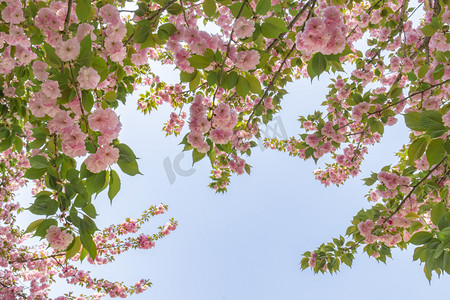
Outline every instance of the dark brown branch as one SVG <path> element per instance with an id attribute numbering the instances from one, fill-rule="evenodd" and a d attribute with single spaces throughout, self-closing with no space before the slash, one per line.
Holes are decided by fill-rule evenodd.
<path id="1" fill-rule="evenodd" d="M 73 0 L 69 0 L 68 2 L 68 6 L 67 13 L 64 24 L 64 32 L 65 34 L 69 25 L 71 12 L 72 8 Z"/>

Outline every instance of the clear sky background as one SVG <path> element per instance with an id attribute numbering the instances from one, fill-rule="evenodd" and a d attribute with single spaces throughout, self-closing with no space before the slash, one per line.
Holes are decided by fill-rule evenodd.
<path id="1" fill-rule="evenodd" d="M 163 163 L 167 158 L 172 162 L 181 151 L 180 138 L 168 137 L 161 130 L 170 113 L 169 107 L 165 106 L 148 117 L 135 110 L 137 95 L 129 98 L 126 106 L 119 109 L 123 125 L 120 140 L 130 146 L 140 158 L 138 162 L 143 176 L 121 176 L 122 186 L 111 207 L 104 191 L 94 202 L 100 215 L 95 219 L 99 228 L 122 222 L 126 217 L 137 218 L 144 209 L 162 202 L 169 205 L 168 213 L 152 218 L 142 232 L 153 233 L 171 217 L 179 221 L 179 227 L 167 237 L 157 242 L 154 249 L 131 251 L 116 257 L 116 262 L 102 266 L 91 266 L 85 261 L 82 266 L 91 270 L 93 276 L 132 284 L 142 278 L 149 278 L 155 285 L 143 294 L 132 296 L 131 299 L 184 300 L 361 299 L 433 299 L 448 294 L 449 276 L 434 277 L 430 286 L 418 262 L 412 262 L 412 249 L 403 252 L 394 250 L 393 257 L 385 265 L 363 254 L 357 256 L 352 268 L 341 266 L 341 271 L 334 275 L 315 275 L 310 270 L 300 271 L 301 254 L 344 233 L 354 214 L 362 208 L 370 205 L 364 197 L 368 190 L 361 181 L 372 171 L 378 172 L 384 165 L 397 162 L 394 153 L 409 139 L 402 119 L 395 127 L 387 128 L 382 143 L 370 148 L 369 153 L 362 166 L 363 173 L 339 187 L 325 187 L 315 180 L 312 173 L 317 167 L 313 161 L 305 161 L 271 150 L 256 148 L 248 162 L 253 166 L 251 175 L 234 176 L 228 193 L 221 195 L 208 188 L 210 167 L 207 158 L 196 164 L 192 175 L 185 177 L 176 174 L 175 182 L 171 184 Z M 283 104 L 283 111 L 278 115 L 288 135 L 296 135 L 299 131 L 298 115 L 310 113 L 317 109 L 324 98 L 329 80 L 325 75 L 311 84 L 307 79 L 289 85 Z M 154 69 L 163 79 L 176 80 L 177 75 L 164 69 Z M 192 164 L 191 155 L 188 151 L 179 164 L 182 169 L 189 170 Z M 27 188 L 19 194 L 24 207 L 32 200 Z M 25 226 L 37 217 L 24 212 L 19 219 Z M 70 291 L 72 287 L 62 284 L 54 288 L 57 293 Z"/>

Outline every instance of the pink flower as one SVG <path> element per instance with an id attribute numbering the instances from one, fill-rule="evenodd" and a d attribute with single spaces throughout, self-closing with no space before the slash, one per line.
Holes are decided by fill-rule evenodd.
<path id="1" fill-rule="evenodd" d="M 254 23 L 252 20 L 248 20 L 244 17 L 239 17 L 235 22 L 233 28 L 234 26 L 234 31 L 235 35 L 239 38 L 246 38 L 251 36 L 255 30 Z"/>
<path id="2" fill-rule="evenodd" d="M 87 138 L 87 134 L 83 133 L 78 126 L 74 125 L 74 126 L 70 127 L 65 130 L 61 136 L 62 143 L 62 151 L 67 155 L 71 157 L 80 157 L 86 155 L 87 151 L 85 145 L 85 139 Z"/>
<path id="3" fill-rule="evenodd" d="M 37 60 L 33 62 L 32 67 L 34 76 L 40 81 L 44 81 L 48 78 L 49 74 L 46 70 L 47 69 L 47 65 L 45 62 Z"/>
<path id="4" fill-rule="evenodd" d="M 371 231 L 374 227 L 375 226 L 373 221 L 372 220 L 368 220 L 365 222 L 360 222 L 358 225 L 358 229 L 360 230 L 361 236 L 362 234 L 365 238 L 366 237 L 371 234 Z"/>
<path id="5" fill-rule="evenodd" d="M 4 95 L 7 97 L 14 97 L 15 95 L 15 93 L 16 89 L 14 87 L 10 86 L 6 87 L 3 91 Z"/>
<path id="6" fill-rule="evenodd" d="M 317 147 L 321 138 L 316 136 L 315 134 L 311 134 L 306 137 L 305 142 L 312 147 Z"/>
<path id="7" fill-rule="evenodd" d="M 77 39 L 73 38 L 66 41 L 61 40 L 56 44 L 55 51 L 59 58 L 63 61 L 72 61 L 76 59 L 80 52 L 80 45 Z"/>
<path id="8" fill-rule="evenodd" d="M 73 125 L 73 121 L 70 117 L 68 112 L 66 111 L 62 111 L 62 110 L 55 114 L 55 115 L 52 120 L 51 119 L 48 123 L 48 128 L 51 134 L 56 132 L 60 134 L 61 134 L 65 131 L 64 130 Z"/>
<path id="9" fill-rule="evenodd" d="M 44 117 L 46 114 L 47 110 L 45 106 L 43 104 L 40 98 L 35 96 L 31 98 L 29 102 L 29 108 L 33 115 L 37 117 Z"/>
<path id="10" fill-rule="evenodd" d="M 144 65 L 148 63 L 148 58 L 147 54 L 148 52 L 148 48 L 145 48 L 140 50 L 136 53 L 132 54 L 131 61 L 134 64 L 140 66 L 140 65 Z"/>
<path id="11" fill-rule="evenodd" d="M 59 86 L 57 81 L 50 80 L 46 80 L 41 86 L 41 93 L 45 96 L 51 99 L 56 99 L 62 96 L 61 92 L 60 91 Z"/>
<path id="12" fill-rule="evenodd" d="M 217 144 L 226 144 L 231 138 L 233 133 L 232 130 L 223 130 L 221 127 L 211 130 L 210 134 L 209 138 L 210 136 L 211 141 Z"/>
<path id="13" fill-rule="evenodd" d="M 54 225 L 53 225 L 48 228 L 46 232 L 47 232 L 46 236 L 45 236 L 51 247 L 58 251 L 60 251 L 64 250 L 69 246 L 73 239 L 73 236 L 65 230 L 61 231 L 62 230 L 58 227 Z"/>
<path id="14" fill-rule="evenodd" d="M 109 55 L 109 58 L 114 62 L 122 62 L 124 58 L 125 58 L 127 53 L 126 51 L 126 47 L 124 47 L 122 42 L 120 41 L 115 40 L 109 37 L 108 36 L 105 40 L 105 49 Z"/>
<path id="15" fill-rule="evenodd" d="M 322 18 L 318 17 L 313 17 L 306 21 L 305 27 L 305 31 L 309 31 L 316 34 L 321 34 L 324 29 L 325 31 L 325 23 Z"/>
<path id="16" fill-rule="evenodd" d="M 2 18 L 5 22 L 5 23 L 14 24 L 18 24 L 21 22 L 25 21 L 25 19 L 23 15 L 23 11 L 21 7 L 22 6 L 17 5 L 17 3 L 10 1 L 12 2 L 6 2 L 9 4 L 2 10 L 1 14 Z M 18 2 L 19 5 L 22 2 Z"/>
<path id="17" fill-rule="evenodd" d="M 155 242 L 148 236 L 144 234 L 141 234 L 138 239 L 139 241 L 138 249 L 149 249 L 155 246 Z"/>
<path id="18" fill-rule="evenodd" d="M 119 157 L 119 149 L 112 146 L 104 146 L 97 149 L 97 152 L 88 156 L 88 157 L 84 162 L 87 169 L 93 173 L 98 173 L 104 170 L 109 166 L 117 162 Z"/>
<path id="19" fill-rule="evenodd" d="M 108 26 L 105 32 L 107 37 L 112 40 L 118 41 L 122 41 L 125 36 L 127 31 L 124 23 L 120 22 L 115 26 Z"/>
<path id="20" fill-rule="evenodd" d="M 117 115 L 112 109 L 108 108 L 104 109 L 100 108 L 93 112 L 88 118 L 89 124 L 89 125 L 92 130 L 97 130 L 101 132 L 108 131 L 114 131 L 119 123 L 119 120 Z"/>
<path id="21" fill-rule="evenodd" d="M 91 67 L 86 67 L 84 66 L 80 68 L 79 73 L 77 79 L 80 85 L 80 88 L 86 90 L 91 89 L 95 89 L 100 81 L 100 77 L 98 73 L 95 69 Z"/>
<path id="22" fill-rule="evenodd" d="M 188 141 L 192 146 L 192 147 L 197 148 L 201 146 L 203 142 L 203 135 L 199 132 L 190 132 L 187 139 Z"/>
<path id="23" fill-rule="evenodd" d="M 89 24 L 85 23 L 82 23 L 78 25 L 76 37 L 79 42 L 81 42 L 82 39 L 88 35 L 90 35 L 91 39 L 91 40 L 95 40 L 96 38 L 95 34 L 92 33 L 95 28 L 95 27 Z"/>
<path id="24" fill-rule="evenodd" d="M 442 117 L 443 121 L 443 122 L 446 127 L 450 127 L 450 111 L 449 111 Z"/>
<path id="25" fill-rule="evenodd" d="M 214 111 L 215 114 L 217 118 L 221 118 L 221 119 L 225 118 L 229 118 L 230 110 L 230 108 L 228 104 L 224 103 L 220 103 Z"/>
<path id="26" fill-rule="evenodd" d="M 260 55 L 258 51 L 254 50 L 250 50 L 248 51 L 241 51 L 237 53 L 236 58 L 236 67 L 240 68 L 242 70 L 247 72 L 256 68 L 260 60 Z"/>
<path id="27" fill-rule="evenodd" d="M 60 29 L 63 25 L 64 23 L 64 19 L 62 19 L 58 18 L 55 14 L 50 8 L 44 7 L 39 10 L 35 19 L 35 23 L 38 28 L 43 29 L 50 29 L 56 31 Z"/>
<path id="28" fill-rule="evenodd" d="M 343 15 L 340 11 L 336 6 L 328 6 L 330 7 L 326 7 L 322 12 L 323 17 L 325 18 L 327 22 L 335 23 L 339 23 L 342 22 Z"/>
<path id="29" fill-rule="evenodd" d="M 192 53 L 202 55 L 208 47 L 207 41 L 204 39 L 200 37 L 196 37 L 198 38 L 193 39 L 191 43 L 189 45 L 189 49 L 190 49 Z"/>
<path id="30" fill-rule="evenodd" d="M 117 25 L 120 21 L 121 23 L 119 12 L 116 7 L 110 4 L 107 4 L 100 8 L 99 12 L 99 16 L 103 18 L 103 19 L 106 23 L 110 23 L 113 25 Z"/>

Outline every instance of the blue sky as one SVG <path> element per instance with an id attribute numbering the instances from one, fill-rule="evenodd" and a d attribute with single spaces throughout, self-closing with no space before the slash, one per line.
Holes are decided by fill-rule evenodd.
<path id="1" fill-rule="evenodd" d="M 121 223 L 126 217 L 137 218 L 143 209 L 162 202 L 169 205 L 169 211 L 145 225 L 143 232 L 153 233 L 171 217 L 179 221 L 179 227 L 150 250 L 131 251 L 117 257 L 116 262 L 102 266 L 91 266 L 85 262 L 83 266 L 92 271 L 93 276 L 120 281 L 132 284 L 142 278 L 150 278 L 154 285 L 145 293 L 130 299 L 182 300 L 345 299 L 413 299 L 438 297 L 448 292 L 449 277 L 434 278 L 430 287 L 418 262 L 412 262 L 412 250 L 393 252 L 393 258 L 385 265 L 368 258 L 366 254 L 358 255 L 351 269 L 345 266 L 335 275 L 315 275 L 309 270 L 301 271 L 299 265 L 301 254 L 343 233 L 358 210 L 369 205 L 364 197 L 368 190 L 360 180 L 383 166 L 397 161 L 393 153 L 409 140 L 402 120 L 393 128 L 387 128 L 382 144 L 371 147 L 362 167 L 363 173 L 339 188 L 331 187 L 326 188 L 314 179 L 312 172 L 317 168 L 312 161 L 303 161 L 272 150 L 255 149 L 248 161 L 253 167 L 251 175 L 234 176 L 228 193 L 219 196 L 208 188 L 210 167 L 207 159 L 195 164 L 192 176 L 185 177 L 177 175 L 171 185 L 163 162 L 168 158 L 171 164 L 181 151 L 180 138 L 168 137 L 160 130 L 171 112 L 166 105 L 148 117 L 135 110 L 137 95 L 128 99 L 127 106 L 119 109 L 123 125 L 120 140 L 128 144 L 140 158 L 139 165 L 143 176 L 122 176 L 122 188 L 111 207 L 106 195 L 101 194 L 94 202 L 98 212 L 97 225 L 102 228 L 112 223 Z M 320 82 L 303 80 L 290 85 L 279 116 L 289 136 L 298 134 L 299 124 L 296 120 L 299 114 L 306 114 L 318 109 L 330 80 L 321 76 Z M 192 162 L 189 151 L 180 162 L 181 169 L 189 170 Z M 171 81 L 176 79 L 176 74 L 157 68 L 158 75 Z M 24 189 L 19 197 L 25 206 L 31 201 L 28 191 Z M 24 212 L 19 219 L 26 225 L 35 218 Z M 58 284 L 54 293 L 70 291 L 65 284 Z"/>

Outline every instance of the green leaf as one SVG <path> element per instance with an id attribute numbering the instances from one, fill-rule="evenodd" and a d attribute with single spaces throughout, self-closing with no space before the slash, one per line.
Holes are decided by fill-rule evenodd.
<path id="1" fill-rule="evenodd" d="M 144 19 L 144 20 L 139 21 L 133 38 L 136 43 L 141 44 L 145 42 L 149 36 L 149 35 L 151 32 L 152 26 L 150 22 L 150 21 Z"/>
<path id="2" fill-rule="evenodd" d="M 58 225 L 57 221 L 54 219 L 48 218 L 50 219 L 43 219 L 43 220 L 37 228 L 35 233 L 34 236 L 39 236 L 37 237 L 45 238 L 48 228 L 53 225 L 56 226 Z"/>
<path id="3" fill-rule="evenodd" d="M 250 9 L 247 1 L 247 4 L 241 1 L 237 1 L 230 6 L 229 7 L 230 9 L 234 18 L 237 18 L 238 13 L 241 12 L 240 15 L 240 17 L 244 17 L 248 19 L 252 17 L 253 14 L 251 9 Z"/>
<path id="4" fill-rule="evenodd" d="M 431 222 L 432 220 L 433 224 L 438 225 L 438 224 L 440 220 L 446 213 L 446 208 L 444 203 L 442 202 L 440 202 L 435 205 L 434 206 L 431 211 Z"/>
<path id="5" fill-rule="evenodd" d="M 442 118 L 442 116 L 440 112 L 431 110 L 427 110 L 420 113 L 419 118 L 419 123 L 422 128 L 424 128 L 431 137 L 437 137 L 447 132 L 447 128 L 443 125 Z"/>
<path id="6" fill-rule="evenodd" d="M 203 153 L 199 152 L 195 149 L 194 148 L 192 153 L 193 161 L 193 165 L 197 162 L 201 160 L 204 156 L 205 158 L 206 153 Z"/>
<path id="7" fill-rule="evenodd" d="M 115 170 L 111 170 L 110 173 L 110 180 L 109 185 L 108 196 L 112 204 L 112 200 L 120 190 L 121 184 L 120 178 Z"/>
<path id="8" fill-rule="evenodd" d="M 419 78 L 423 78 L 427 73 L 429 69 L 429 66 L 427 65 L 423 65 L 423 66 L 419 68 L 418 75 Z"/>
<path id="9" fill-rule="evenodd" d="M 208 73 L 207 78 L 207 84 L 210 86 L 212 86 L 218 83 L 218 76 L 216 72 L 215 72 L 212 71 Z"/>
<path id="10" fill-rule="evenodd" d="M 250 89 L 253 93 L 258 94 L 261 92 L 261 85 L 258 79 L 254 76 L 250 74 L 246 74 L 246 78 L 249 84 L 250 88 Z"/>
<path id="11" fill-rule="evenodd" d="M 47 169 L 43 169 L 39 168 L 39 169 L 34 168 L 30 168 L 25 172 L 24 177 L 28 179 L 38 179 L 40 178 L 46 173 Z"/>
<path id="12" fill-rule="evenodd" d="M 379 174 L 372 172 L 371 177 L 370 177 L 363 179 L 365 182 L 364 184 L 368 186 L 370 186 L 374 184 L 378 179 L 377 176 Z"/>
<path id="13" fill-rule="evenodd" d="M 382 135 L 384 132 L 384 127 L 383 123 L 379 121 L 375 118 L 370 118 L 368 122 L 369 127 L 371 131 L 371 132 L 375 133 L 376 132 L 380 133 Z"/>
<path id="14" fill-rule="evenodd" d="M 347 254 L 343 254 L 341 258 L 341 261 L 347 265 L 347 266 L 351 267 L 352 265 L 353 259 L 353 255 L 349 253 L 345 253 Z"/>
<path id="15" fill-rule="evenodd" d="M 88 254 L 87 250 L 83 247 L 80 254 L 80 262 L 82 262 L 87 255 Z"/>
<path id="16" fill-rule="evenodd" d="M 421 30 L 425 36 L 429 37 L 433 35 L 434 35 L 434 33 L 438 30 L 431 25 L 429 24 L 421 28 Z"/>
<path id="17" fill-rule="evenodd" d="M 425 151 L 426 148 L 428 143 L 428 139 L 424 137 L 423 137 L 416 139 L 409 147 L 408 152 L 408 156 L 410 161 L 415 161 L 421 157 Z"/>
<path id="18" fill-rule="evenodd" d="M 180 81 L 183 82 L 189 82 L 195 79 L 197 75 L 198 71 L 196 69 L 193 73 L 189 73 L 182 71 L 180 74 Z"/>
<path id="19" fill-rule="evenodd" d="M 222 76 L 221 85 L 224 89 L 228 90 L 233 88 L 234 87 L 235 87 L 238 82 L 239 78 L 238 74 L 236 72 L 232 71 L 233 72 L 223 74 Z"/>
<path id="20" fill-rule="evenodd" d="M 83 38 L 80 44 L 80 53 L 78 57 L 78 61 L 83 65 L 87 66 L 91 66 L 94 62 L 95 56 L 92 50 L 92 44 L 90 35 L 88 35 L 84 38 Z"/>
<path id="21" fill-rule="evenodd" d="M 85 183 L 87 192 L 92 195 L 101 191 L 105 184 L 106 180 L 106 171 L 102 171 L 100 172 L 92 175 L 88 177 L 87 178 Z"/>
<path id="22" fill-rule="evenodd" d="M 266 15 L 266 13 L 270 10 L 271 6 L 271 0 L 260 0 L 257 5 L 255 10 L 256 14 L 262 15 Z"/>
<path id="23" fill-rule="evenodd" d="M 322 53 L 318 52 L 313 56 L 310 63 L 311 65 L 311 67 L 315 74 L 315 76 L 319 76 L 322 72 L 326 70 L 326 67 L 327 63 L 326 58 Z"/>
<path id="24" fill-rule="evenodd" d="M 43 48 L 44 48 L 46 54 L 47 60 L 57 66 L 59 66 L 61 65 L 61 61 L 59 57 L 56 55 L 55 50 L 54 48 L 47 43 L 44 42 Z"/>
<path id="25" fill-rule="evenodd" d="M 171 23 L 164 23 L 166 24 L 162 24 L 158 29 L 158 38 L 162 40 L 166 40 L 172 36 L 177 30 L 177 28 Z"/>
<path id="26" fill-rule="evenodd" d="M 30 158 L 29 159 L 31 167 L 37 169 L 45 169 L 48 167 L 48 163 L 47 159 L 43 156 L 39 155 L 36 155 Z"/>
<path id="27" fill-rule="evenodd" d="M 57 201 L 50 198 L 49 196 L 44 195 L 36 198 L 35 201 L 28 209 L 31 213 L 38 215 L 51 215 L 55 214 L 58 209 L 59 205 Z"/>
<path id="28" fill-rule="evenodd" d="M 127 145 L 123 143 L 120 144 L 115 145 L 115 147 L 119 149 L 119 160 L 125 163 L 129 163 L 135 161 L 137 157 L 135 155 L 131 148 Z"/>
<path id="29" fill-rule="evenodd" d="M 82 93 L 82 101 L 83 107 L 86 112 L 90 112 L 94 104 L 94 100 L 93 96 L 91 92 L 86 90 L 83 90 Z"/>
<path id="30" fill-rule="evenodd" d="M 35 221 L 34 221 L 31 223 L 30 224 L 27 228 L 24 233 L 27 233 L 34 232 L 44 220 L 47 220 L 45 219 L 40 219 Z"/>
<path id="31" fill-rule="evenodd" d="M 91 14 L 91 1 L 87 0 L 77 0 L 76 10 L 76 14 L 80 23 L 85 22 L 90 18 Z"/>
<path id="32" fill-rule="evenodd" d="M 427 130 L 423 128 L 420 124 L 419 119 L 420 113 L 418 112 L 411 112 L 404 115 L 406 126 L 412 130 L 417 131 L 424 131 Z"/>
<path id="33" fill-rule="evenodd" d="M 433 78 L 434 80 L 438 80 L 441 79 L 445 72 L 445 68 L 443 64 L 439 64 L 439 66 L 438 64 L 433 72 Z"/>
<path id="34" fill-rule="evenodd" d="M 445 154 L 444 141 L 441 139 L 433 139 L 429 144 L 427 148 L 426 153 L 427 160 L 430 166 L 431 166 L 438 163 L 439 162 L 444 158 Z"/>
<path id="35" fill-rule="evenodd" d="M 20 153 L 23 148 L 23 143 L 21 139 L 19 138 L 15 138 L 14 141 L 14 147 L 17 152 Z"/>
<path id="36" fill-rule="evenodd" d="M 265 38 L 277 38 L 279 34 L 280 34 L 287 31 L 287 28 L 285 23 L 282 19 L 274 17 L 269 17 L 264 20 L 264 22 L 261 26 L 261 32 Z"/>
<path id="37" fill-rule="evenodd" d="M 402 88 L 396 87 L 392 89 L 391 89 L 389 93 L 389 97 L 392 98 L 396 98 L 400 96 L 403 90 Z"/>
<path id="38" fill-rule="evenodd" d="M 415 245 L 420 245 L 425 244 L 430 241 L 433 237 L 433 235 L 429 232 L 422 231 L 414 234 L 411 238 L 409 242 Z"/>
<path id="39" fill-rule="evenodd" d="M 95 206 L 91 203 L 89 203 L 82 208 L 82 209 L 89 217 L 94 218 L 98 215 L 96 212 Z"/>
<path id="40" fill-rule="evenodd" d="M 239 78 L 236 87 L 236 91 L 238 95 L 244 98 L 247 96 L 250 89 L 250 85 L 246 78 L 242 76 L 237 77 Z"/>
<path id="41" fill-rule="evenodd" d="M 104 100 L 108 102 L 114 102 L 117 98 L 117 93 L 114 91 L 108 91 L 104 96 Z"/>
<path id="42" fill-rule="evenodd" d="M 82 219 L 80 223 L 80 237 L 82 245 L 83 245 L 88 252 L 90 257 L 91 257 L 94 261 L 97 255 L 97 249 L 95 244 L 90 233 L 88 231 L 88 227 L 90 226 L 86 220 Z"/>
<path id="43" fill-rule="evenodd" d="M 98 229 L 95 223 L 91 218 L 86 215 L 83 214 L 83 220 L 85 221 L 87 228 L 88 233 L 93 234 L 97 231 L 98 231 Z M 80 225 L 81 223 L 81 218 L 80 220 Z"/>
<path id="44" fill-rule="evenodd" d="M 203 3 L 203 10 L 205 14 L 209 17 L 211 17 L 216 11 L 216 4 L 215 0 L 205 0 Z"/>
<path id="45" fill-rule="evenodd" d="M 100 57 L 95 57 L 93 61 L 92 66 L 98 73 L 101 79 L 99 80 L 102 81 L 104 80 L 108 77 L 109 73 L 108 66 L 104 59 Z"/>
<path id="46" fill-rule="evenodd" d="M 200 82 L 200 80 L 202 76 L 201 77 L 201 72 L 196 72 L 196 77 L 190 82 L 189 83 L 189 88 L 191 91 L 195 91 L 197 88 Z"/>
<path id="47" fill-rule="evenodd" d="M 80 250 L 82 245 L 81 240 L 79 236 L 76 236 L 73 243 L 72 247 L 66 251 L 66 256 L 65 254 L 66 261 L 73 257 L 77 254 L 78 254 Z"/>
<path id="48" fill-rule="evenodd" d="M 421 259 L 425 254 L 426 248 L 424 247 L 418 247 L 414 250 L 413 261 L 417 261 L 420 257 Z"/>
<path id="49" fill-rule="evenodd" d="M 210 61 L 205 57 L 200 55 L 193 55 L 188 59 L 189 61 L 191 66 L 196 69 L 203 69 L 209 66 L 210 65 Z"/>
<path id="50" fill-rule="evenodd" d="M 120 160 L 119 159 L 118 164 L 119 166 L 122 171 L 123 172 L 129 175 L 134 176 L 137 174 L 142 174 L 139 170 L 138 165 L 136 161 L 134 161 L 127 163 Z"/>
<path id="51" fill-rule="evenodd" d="M 183 11 L 181 5 L 177 3 L 175 3 L 171 5 L 167 10 L 168 13 L 174 15 L 178 15 L 182 13 Z"/>

